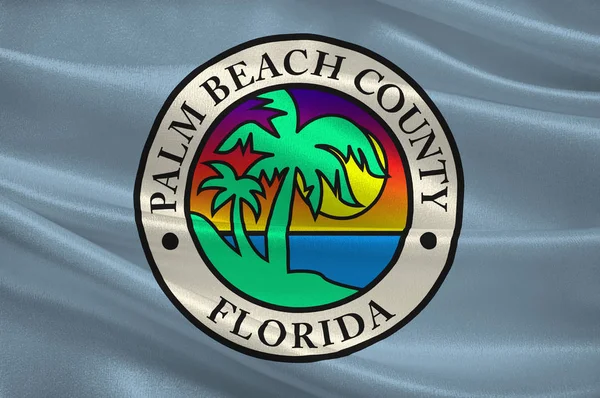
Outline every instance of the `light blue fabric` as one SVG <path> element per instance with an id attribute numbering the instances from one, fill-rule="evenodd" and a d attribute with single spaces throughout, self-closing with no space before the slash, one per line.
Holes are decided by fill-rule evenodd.
<path id="1" fill-rule="evenodd" d="M 0 397 L 162 396 L 244 397 L 315 396 L 340 397 L 600 397 L 600 1 L 445 0 L 397 1 L 206 1 L 184 2 L 138 1 L 15 1 L 0 1 Z M 140 155 L 156 115 L 172 89 L 197 66 L 234 45 L 264 35 L 295 32 L 318 33 L 363 45 L 396 63 L 424 87 L 446 118 L 459 148 L 465 175 L 464 223 L 454 265 L 436 296 L 420 315 L 390 338 L 346 358 L 310 364 L 283 364 L 246 357 L 214 341 L 193 326 L 171 304 L 153 278 L 139 242 L 133 214 L 133 188 Z"/>

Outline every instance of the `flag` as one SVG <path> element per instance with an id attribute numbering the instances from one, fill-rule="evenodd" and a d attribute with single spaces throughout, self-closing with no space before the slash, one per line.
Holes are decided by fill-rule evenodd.
<path id="1" fill-rule="evenodd" d="M 345 397 L 600 397 L 600 184 L 600 4 L 593 2 L 464 0 L 411 2 L 398 0 L 302 1 L 128 2 L 0 2 L 0 366 L 0 395 L 8 397 L 68 396 Z M 307 363 L 284 363 L 249 355 L 212 338 L 183 316 L 164 292 L 145 253 L 136 222 L 135 190 L 142 154 L 159 113 L 179 84 L 198 67 L 244 43 L 277 34 L 315 34 L 352 44 L 381 56 L 410 76 L 434 105 L 455 141 L 464 181 L 461 223 L 452 263 L 427 305 L 398 330 L 348 355 Z M 298 218 L 318 228 L 335 228 L 335 220 L 320 223 L 316 210 L 341 217 L 356 214 L 350 196 L 345 205 L 312 203 L 307 189 L 296 196 L 307 202 Z M 362 247 L 343 239 L 329 243 L 359 254 L 376 258 L 382 246 Z M 371 277 L 368 270 L 338 277 L 349 290 Z M 198 173 L 243 178 L 224 167 L 205 165 Z M 366 308 L 382 326 L 393 313 L 372 305 Z M 373 148 L 371 163 L 376 176 L 381 148 L 365 137 L 364 148 Z M 255 217 L 249 204 L 262 188 L 247 182 L 256 192 L 245 192 L 246 218 Z M 232 315 L 234 308 L 225 303 L 214 311 L 214 322 Z M 300 248 L 318 260 L 316 245 L 297 241 Z M 380 86 L 363 85 L 374 103 Z M 214 202 L 198 200 L 198 211 L 209 211 Z M 330 197 L 341 197 L 333 176 Z M 337 299 L 351 293 L 341 288 L 330 293 Z M 292 108 L 271 107 L 267 112 L 292 112 Z M 418 245 L 435 247 L 428 234 Z M 220 99 L 214 80 L 207 87 Z M 383 98 L 382 106 L 391 110 L 395 104 Z M 237 87 L 232 79 L 227 87 L 233 96 Z M 169 235 L 164 248 L 177 246 Z M 275 74 L 266 62 L 263 73 Z M 375 328 L 366 316 L 365 329 Z M 296 91 L 294 98 L 312 95 Z M 306 189 L 309 182 L 293 182 Z M 372 72 L 364 78 L 379 80 Z M 259 216 L 252 228 L 262 226 Z"/>

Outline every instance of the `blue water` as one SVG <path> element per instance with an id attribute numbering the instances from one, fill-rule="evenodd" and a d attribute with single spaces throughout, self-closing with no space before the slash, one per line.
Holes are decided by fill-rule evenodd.
<path id="1" fill-rule="evenodd" d="M 290 249 L 290 270 L 316 271 L 322 274 L 331 281 L 359 288 L 364 287 L 377 277 L 390 262 L 400 242 L 401 235 L 291 235 L 289 239 Z M 265 254 L 265 237 L 261 235 L 251 235 L 251 242 L 260 253 Z M 233 244 L 232 236 L 226 236 L 227 240 Z"/>

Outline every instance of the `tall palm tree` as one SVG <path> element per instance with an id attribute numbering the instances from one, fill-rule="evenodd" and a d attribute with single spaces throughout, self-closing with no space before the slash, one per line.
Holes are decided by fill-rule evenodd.
<path id="1" fill-rule="evenodd" d="M 225 138 L 218 148 L 217 152 L 226 153 L 233 151 L 239 144 L 243 147 L 249 145 L 253 151 L 264 155 L 251 166 L 244 175 L 257 179 L 264 175 L 268 181 L 272 181 L 277 174 L 281 177 L 280 183 L 267 225 L 267 250 L 270 264 L 287 264 L 289 256 L 288 233 L 291 220 L 292 203 L 294 191 L 300 187 L 297 181 L 298 176 L 303 184 L 302 189 L 313 217 L 317 218 L 322 202 L 323 183 L 329 184 L 340 201 L 350 206 L 361 206 L 352 193 L 345 165 L 351 158 L 371 175 L 378 178 L 386 178 L 386 173 L 367 134 L 349 120 L 336 116 L 326 116 L 312 120 L 303 126 L 299 126 L 296 105 L 290 94 L 285 90 L 278 90 L 258 96 L 262 99 L 268 101 L 263 107 L 277 111 L 277 115 L 271 119 L 273 131 L 269 132 L 258 124 L 251 122 L 241 125 Z"/>
<path id="2" fill-rule="evenodd" d="M 237 251 L 242 257 L 247 256 L 259 255 L 249 241 L 243 221 L 242 203 L 246 204 L 257 217 L 260 213 L 260 204 L 256 196 L 258 194 L 264 195 L 264 189 L 257 180 L 251 177 L 244 176 L 238 177 L 233 169 L 228 164 L 220 162 L 211 162 L 206 163 L 217 172 L 218 176 L 209 178 L 203 181 L 198 188 L 197 194 L 204 190 L 211 189 L 216 189 L 218 190 L 213 199 L 211 210 L 213 215 L 224 206 L 228 203 L 232 201 L 231 216 L 231 227 L 233 234 Z"/>

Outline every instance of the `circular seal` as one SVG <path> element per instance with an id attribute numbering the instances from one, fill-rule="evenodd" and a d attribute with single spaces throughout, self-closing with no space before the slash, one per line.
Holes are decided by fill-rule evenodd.
<path id="1" fill-rule="evenodd" d="M 248 42 L 223 53 L 192 72 L 170 95 L 155 121 L 140 162 L 135 191 L 136 220 L 146 256 L 163 291 L 188 320 L 215 339 L 238 351 L 265 359 L 295 362 L 305 362 L 344 356 L 383 339 L 409 322 L 431 300 L 450 268 L 456 248 L 461 223 L 463 180 L 457 149 L 446 122 L 424 91 L 403 71 L 377 54 L 355 45 L 322 36 L 301 34 L 266 37 Z"/>

